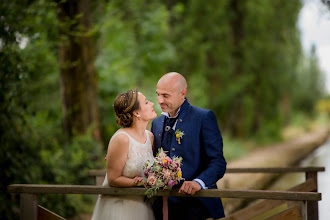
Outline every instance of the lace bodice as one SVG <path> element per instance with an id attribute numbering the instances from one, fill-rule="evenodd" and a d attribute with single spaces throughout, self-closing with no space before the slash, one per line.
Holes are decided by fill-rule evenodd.
<path id="1" fill-rule="evenodd" d="M 132 178 L 136 176 L 143 176 L 143 167 L 145 163 L 149 160 L 152 160 L 153 156 L 152 148 L 150 139 L 147 130 L 146 131 L 147 139 L 145 144 L 143 144 L 139 142 L 134 139 L 127 133 L 123 131 L 118 132 L 111 138 L 110 143 L 113 138 L 119 134 L 123 133 L 127 135 L 129 138 L 129 149 L 127 158 L 126 163 L 123 169 L 123 175 L 127 177 Z"/>
<path id="2" fill-rule="evenodd" d="M 103 219 L 112 220 L 125 219 L 148 220 L 154 220 L 154 215 L 152 210 L 151 205 L 144 202 L 144 196 L 130 196 L 132 195 L 125 196 L 99 195 L 93 213 L 92 220 L 99 220 Z M 110 142 L 117 135 L 121 133 L 126 134 L 129 138 L 129 149 L 127 157 L 126 163 L 123 169 L 123 175 L 127 177 L 132 178 L 136 176 L 143 176 L 143 167 L 144 163 L 148 161 L 153 159 L 153 155 L 151 142 L 147 131 L 146 129 L 147 139 L 146 144 L 142 144 L 138 142 L 125 132 L 121 131 L 117 132 L 111 139 Z M 107 173 L 102 186 L 109 186 L 108 182 Z"/>

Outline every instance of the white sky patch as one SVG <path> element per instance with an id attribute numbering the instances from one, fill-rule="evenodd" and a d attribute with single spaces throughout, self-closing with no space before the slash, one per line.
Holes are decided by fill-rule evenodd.
<path id="1" fill-rule="evenodd" d="M 316 47 L 316 53 L 319 60 L 320 68 L 324 71 L 326 80 L 326 87 L 329 94 L 330 92 L 330 9 L 319 0 L 302 0 L 303 4 L 303 7 L 300 12 L 299 17 L 298 26 L 301 32 L 301 40 L 303 48 L 306 53 L 309 53 L 312 45 L 314 44 Z"/>

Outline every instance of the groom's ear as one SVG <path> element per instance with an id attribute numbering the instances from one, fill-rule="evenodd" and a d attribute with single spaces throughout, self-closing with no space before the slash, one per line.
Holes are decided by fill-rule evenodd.
<path id="1" fill-rule="evenodd" d="M 184 98 L 185 97 L 187 93 L 187 89 L 183 89 L 181 92 L 181 94 Z"/>

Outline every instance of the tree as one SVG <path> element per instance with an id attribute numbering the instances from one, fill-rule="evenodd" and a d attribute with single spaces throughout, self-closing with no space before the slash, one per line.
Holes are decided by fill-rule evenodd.
<path id="1" fill-rule="evenodd" d="M 97 98 L 97 76 L 94 64 L 95 55 L 93 33 L 91 29 L 90 0 L 68 0 L 66 1 L 57 1 L 58 9 L 58 18 L 60 22 L 60 30 L 59 57 L 61 85 L 62 103 L 64 129 L 69 138 L 77 134 L 86 134 L 91 125 L 92 126 L 94 138 L 101 143 L 99 125 L 99 114 Z"/>

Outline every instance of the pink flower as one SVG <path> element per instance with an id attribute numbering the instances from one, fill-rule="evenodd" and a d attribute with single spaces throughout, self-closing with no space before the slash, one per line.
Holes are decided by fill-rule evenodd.
<path id="1" fill-rule="evenodd" d="M 164 167 L 168 167 L 168 160 L 166 159 L 163 160 L 163 165 Z"/>
<path id="2" fill-rule="evenodd" d="M 164 179 L 169 179 L 171 176 L 171 172 L 167 169 L 163 168 L 163 171 L 162 171 Z"/>
<path id="3" fill-rule="evenodd" d="M 162 151 L 159 153 L 159 158 L 164 159 L 166 157 L 166 153 Z"/>
<path id="4" fill-rule="evenodd" d="M 172 187 L 176 184 L 174 180 L 169 180 L 168 185 Z"/>
<path id="5" fill-rule="evenodd" d="M 157 178 L 155 176 L 151 175 L 148 177 L 148 183 L 151 185 L 155 185 L 156 181 L 157 181 Z"/>

